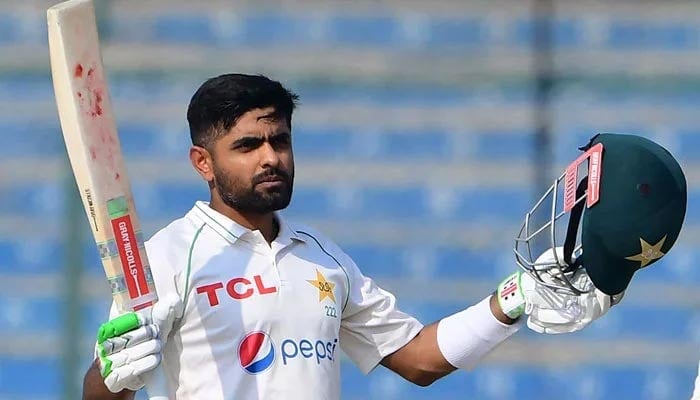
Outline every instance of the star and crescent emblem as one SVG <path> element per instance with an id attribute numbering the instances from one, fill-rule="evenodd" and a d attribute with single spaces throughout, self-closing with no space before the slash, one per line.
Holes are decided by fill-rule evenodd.
<path id="1" fill-rule="evenodd" d="M 335 283 L 326 280 L 324 276 L 320 271 L 316 270 L 316 280 L 307 280 L 307 282 L 317 288 L 319 292 L 319 302 L 321 302 L 326 298 L 330 299 L 333 303 L 337 303 L 333 291 L 335 287 Z"/>
<path id="2" fill-rule="evenodd" d="M 665 235 L 660 241 L 655 244 L 650 244 L 640 237 L 641 253 L 624 258 L 631 261 L 636 261 L 640 262 L 640 269 L 646 266 L 653 261 L 659 259 L 665 255 L 661 250 L 661 249 L 665 242 L 667 236 Z"/>

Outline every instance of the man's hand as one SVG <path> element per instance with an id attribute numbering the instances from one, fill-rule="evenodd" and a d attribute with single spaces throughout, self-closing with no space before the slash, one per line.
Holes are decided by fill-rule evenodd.
<path id="1" fill-rule="evenodd" d="M 525 299 L 525 312 L 528 316 L 527 324 L 530 329 L 540 333 L 555 334 L 577 332 L 605 314 L 612 305 L 612 297 L 594 288 L 590 291 L 579 295 L 555 292 L 536 281 L 528 274 L 520 272 L 522 276 L 521 280 Z M 580 269 L 576 274 L 575 280 L 590 280 L 584 270 Z"/>
<path id="2" fill-rule="evenodd" d="M 519 271 L 507 278 L 498 288 L 497 297 L 502 310 L 511 318 L 516 318 L 523 314 L 527 315 L 527 324 L 529 328 L 537 332 L 550 334 L 571 333 L 582 329 L 592 322 L 605 314 L 609 308 L 621 299 L 622 294 L 615 297 L 615 303 L 612 297 L 596 289 L 584 269 L 580 268 L 574 274 L 572 281 L 577 287 L 586 289 L 585 293 L 579 295 L 552 290 L 536 280 L 527 273 Z M 537 263 L 556 262 L 551 248 L 537 259 Z M 558 248 L 560 258 L 562 249 Z"/>
<path id="3" fill-rule="evenodd" d="M 97 336 L 96 355 L 105 385 L 111 392 L 118 393 L 125 389 L 136 391 L 144 386 L 149 372 L 156 368 L 160 364 L 162 357 L 161 353 L 174 322 L 175 318 L 180 318 L 183 311 L 182 301 L 175 294 L 161 298 L 151 310 L 150 314 L 142 314 L 133 312 L 122 315 L 101 325 Z"/>

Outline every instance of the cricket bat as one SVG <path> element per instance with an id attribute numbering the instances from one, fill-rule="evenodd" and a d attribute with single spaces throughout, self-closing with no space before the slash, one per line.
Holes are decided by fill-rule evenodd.
<path id="1" fill-rule="evenodd" d="M 68 155 L 74 175 L 112 294 L 120 314 L 131 311 L 146 311 L 158 300 L 144 245 L 143 238 L 122 154 L 103 67 L 93 4 L 92 0 L 69 0 L 49 8 L 47 12 L 49 49 L 52 77 L 59 118 Z M 162 371 L 158 367 L 147 387 L 150 400 L 167 400 L 167 389 Z"/>

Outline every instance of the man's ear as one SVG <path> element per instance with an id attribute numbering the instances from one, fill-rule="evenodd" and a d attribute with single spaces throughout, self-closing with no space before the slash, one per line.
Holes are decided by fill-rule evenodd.
<path id="1" fill-rule="evenodd" d="M 205 181 L 210 182 L 214 180 L 213 163 L 212 157 L 209 151 L 202 147 L 194 145 L 190 149 L 189 155 L 192 165 L 197 172 Z"/>

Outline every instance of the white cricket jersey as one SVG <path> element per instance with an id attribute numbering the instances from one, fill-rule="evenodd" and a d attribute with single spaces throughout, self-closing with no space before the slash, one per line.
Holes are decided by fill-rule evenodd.
<path id="1" fill-rule="evenodd" d="M 166 371 L 172 396 L 178 399 L 237 400 L 276 399 L 334 400 L 340 398 L 340 347 L 365 374 L 371 371 L 383 357 L 399 349 L 416 336 L 423 326 L 419 321 L 397 309 L 394 296 L 363 275 L 350 257 L 328 238 L 308 228 L 287 222 L 277 214 L 280 230 L 277 237 L 269 246 L 259 231 L 250 231 L 210 208 L 206 202 L 197 202 L 192 210 L 157 233 L 145 245 L 159 297 L 171 292 L 177 293 L 185 304 L 184 316 L 175 325 L 164 350 L 163 365 Z"/>

